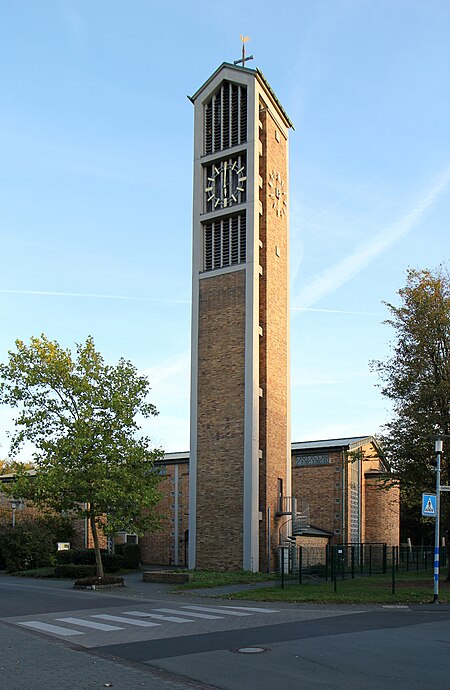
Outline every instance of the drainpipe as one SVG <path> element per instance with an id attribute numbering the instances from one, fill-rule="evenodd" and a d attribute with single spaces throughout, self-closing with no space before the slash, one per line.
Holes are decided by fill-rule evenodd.
<path id="1" fill-rule="evenodd" d="M 175 464 L 174 471 L 174 565 L 177 566 L 179 565 L 179 468 L 178 464 Z"/>
<path id="2" fill-rule="evenodd" d="M 346 460 L 347 454 L 345 450 L 342 450 L 342 517 L 341 521 L 342 527 L 342 534 L 341 543 L 348 543 L 348 535 L 346 535 L 346 467 L 347 465 Z"/>
<path id="3" fill-rule="evenodd" d="M 358 539 L 359 543 L 362 543 L 362 482 L 362 455 L 361 452 L 358 456 Z"/>

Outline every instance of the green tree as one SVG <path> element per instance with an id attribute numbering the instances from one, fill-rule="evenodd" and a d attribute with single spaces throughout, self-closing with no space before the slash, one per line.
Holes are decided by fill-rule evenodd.
<path id="1" fill-rule="evenodd" d="M 395 339 L 392 345 L 392 356 L 385 361 L 373 363 L 382 381 L 382 393 L 393 402 L 393 417 L 385 426 L 383 435 L 380 440 L 384 451 L 391 465 L 394 476 L 400 481 L 403 515 L 411 523 L 412 514 L 419 516 L 421 492 L 435 489 L 436 476 L 432 466 L 434 458 L 434 445 L 430 437 L 435 434 L 448 434 L 450 430 L 449 402 L 450 398 L 450 277 L 446 268 L 442 266 L 435 271 L 409 269 L 405 287 L 399 290 L 400 302 L 399 307 L 386 303 L 391 315 L 387 322 L 394 330 Z M 444 445 L 442 481 L 449 485 L 449 440 Z M 443 523 L 448 530 L 448 518 L 450 513 L 445 498 L 442 502 Z"/>
<path id="2" fill-rule="evenodd" d="M 34 467 L 33 463 L 29 462 L 25 462 L 12 460 L 0 460 L 0 475 L 6 474 L 10 474 L 15 473 L 19 469 L 25 468 L 26 469 L 33 469 Z"/>
<path id="3" fill-rule="evenodd" d="M 109 535 L 122 529 L 140 534 L 157 527 L 158 520 L 153 509 L 160 497 L 157 487 L 159 478 L 154 468 L 154 461 L 162 456 L 162 450 L 151 450 L 149 438 L 139 435 L 140 428 L 136 420 L 137 415 L 145 418 L 157 414 L 155 407 L 146 401 L 150 387 L 147 378 L 139 375 L 131 363 L 121 358 L 116 366 L 106 365 L 90 336 L 85 343 L 76 345 L 76 356 L 44 335 L 31 338 L 29 346 L 17 339 L 15 352 L 10 350 L 8 363 L 0 365 L 0 402 L 18 408 L 14 430 L 11 434 L 11 453 L 17 452 L 27 440 L 35 446 L 33 457 L 36 475 L 31 477 L 19 467 L 13 491 L 16 496 L 30 498 L 38 504 L 59 511 L 73 511 L 76 516 L 88 518 L 94 541 L 98 576 L 104 576 L 99 543 L 99 528 Z"/>

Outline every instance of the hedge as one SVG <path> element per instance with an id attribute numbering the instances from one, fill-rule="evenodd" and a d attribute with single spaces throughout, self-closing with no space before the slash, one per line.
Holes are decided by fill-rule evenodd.
<path id="1" fill-rule="evenodd" d="M 115 553 L 119 555 L 123 556 L 123 567 L 127 569 L 139 569 L 140 565 L 141 555 L 141 549 L 139 544 L 126 543 L 124 544 L 119 544 L 115 545 Z"/>
<path id="2" fill-rule="evenodd" d="M 56 552 L 57 563 L 63 565 L 83 565 L 94 566 L 96 565 L 95 554 L 95 550 L 82 548 Z M 108 573 L 114 573 L 124 567 L 124 557 L 117 554 L 110 554 L 103 550 L 101 554 L 104 570 Z"/>
<path id="3" fill-rule="evenodd" d="M 96 565 L 88 565 L 62 564 L 55 567 L 55 577 L 75 579 L 93 576 L 97 575 L 96 574 Z"/>

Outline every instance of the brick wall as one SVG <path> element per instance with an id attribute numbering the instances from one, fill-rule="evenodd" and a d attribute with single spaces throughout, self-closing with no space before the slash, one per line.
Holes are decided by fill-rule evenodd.
<path id="1" fill-rule="evenodd" d="M 262 211 L 260 218 L 260 238 L 261 244 L 259 261 L 262 268 L 259 289 L 260 312 L 259 316 L 262 333 L 260 337 L 260 386 L 263 392 L 260 402 L 260 448 L 263 456 L 260 461 L 259 498 L 262 517 L 260 524 L 260 570 L 267 569 L 268 529 L 269 531 L 267 508 L 271 508 L 271 521 L 272 567 L 274 567 L 280 526 L 287 519 L 276 517 L 279 478 L 283 483 L 283 494 L 286 495 L 287 480 L 286 476 L 289 440 L 288 435 L 289 394 L 288 367 L 288 232 L 286 207 L 280 199 L 280 213 L 273 207 L 275 187 L 282 184 L 272 176 L 279 173 L 284 184 L 283 189 L 287 192 L 288 175 L 287 166 L 287 140 L 277 126 L 265 104 L 261 102 L 260 121 L 260 139 L 262 146 L 259 171 L 262 181 L 260 196 Z"/>
<path id="2" fill-rule="evenodd" d="M 343 457 L 341 452 L 323 453 L 329 456 L 329 464 L 310 467 L 297 467 L 293 457 L 292 472 L 292 494 L 300 501 L 309 505 L 310 524 L 333 533 L 338 530 L 331 543 L 339 543 L 342 539 L 342 502 L 343 498 L 342 485 L 342 467 Z"/>
<path id="3" fill-rule="evenodd" d="M 381 542 L 390 545 L 398 545 L 400 537 L 400 492 L 398 486 L 392 486 L 386 490 L 383 480 L 383 475 L 379 473 L 369 474 L 365 474 L 365 542 Z"/>
<path id="4" fill-rule="evenodd" d="M 184 463 L 170 464 L 165 465 L 166 476 L 162 479 L 159 488 L 163 496 L 156 510 L 161 517 L 161 530 L 139 537 L 139 542 L 141 546 L 141 560 L 144 565 L 174 565 L 176 561 L 176 551 L 178 551 L 178 565 L 185 565 L 187 552 L 185 547 L 186 541 L 186 532 L 188 528 L 189 494 L 188 482 L 189 476 L 188 462 Z M 175 502 L 178 496 L 178 535 L 176 535 L 175 516 Z M 178 475 L 178 495 L 175 486 L 177 473 Z"/>
<path id="5" fill-rule="evenodd" d="M 199 288 L 198 381 L 197 474 L 197 567 L 205 569 L 243 569 L 243 485 L 244 429 L 245 319 L 245 270 L 238 270 L 228 273 L 202 278 Z"/>

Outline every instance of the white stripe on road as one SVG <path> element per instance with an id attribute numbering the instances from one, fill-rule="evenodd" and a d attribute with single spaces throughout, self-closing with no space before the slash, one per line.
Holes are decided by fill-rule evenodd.
<path id="1" fill-rule="evenodd" d="M 178 617 L 174 616 L 166 616 L 161 614 L 157 614 L 145 612 L 137 611 L 127 611 L 122 613 L 126 615 L 136 616 L 143 617 L 148 617 L 156 619 L 161 620 L 172 622 L 177 622 L 181 623 L 188 622 L 194 622 L 193 619 L 183 618 Z"/>
<path id="2" fill-rule="evenodd" d="M 201 613 L 195 613 L 189 610 L 189 616 L 191 617 L 205 619 L 219 619 L 223 617 L 221 616 L 213 615 Z M 159 608 L 154 610 L 166 613 L 171 613 L 178 614 L 183 613 L 176 609 L 164 608 Z"/>
<path id="3" fill-rule="evenodd" d="M 99 630 L 106 631 L 123 630 L 122 627 L 105 624 L 72 617 L 66 618 L 55 619 L 62 622 L 69 623 L 83 627 L 86 627 Z"/>
<path id="4" fill-rule="evenodd" d="M 261 608 L 253 607 L 231 606 L 225 605 L 227 606 L 223 606 L 225 608 L 237 609 L 241 610 L 254 612 L 269 613 L 278 613 L 279 611 L 277 610 Z"/>
<path id="5" fill-rule="evenodd" d="M 189 615 L 191 615 L 191 609 L 208 612 L 241 617 L 244 616 L 250 616 L 254 614 L 250 613 L 247 613 L 229 610 L 229 607 L 225 606 L 223 608 L 207 607 L 189 605 L 185 605 L 180 608 L 189 609 Z"/>
<path id="6" fill-rule="evenodd" d="M 143 627 L 151 627 L 160 625 L 161 624 L 144 621 L 134 620 L 126 618 L 120 616 L 116 616 L 104 614 L 97 614 L 90 617 L 113 621 L 121 623 Z"/>
<path id="7" fill-rule="evenodd" d="M 65 636 L 78 635 L 84 635 L 85 633 L 78 631 L 57 626 L 37 621 L 29 621 L 25 622 L 19 622 L 18 625 L 25 626 L 34 629 L 52 633 L 59 635 Z"/>

